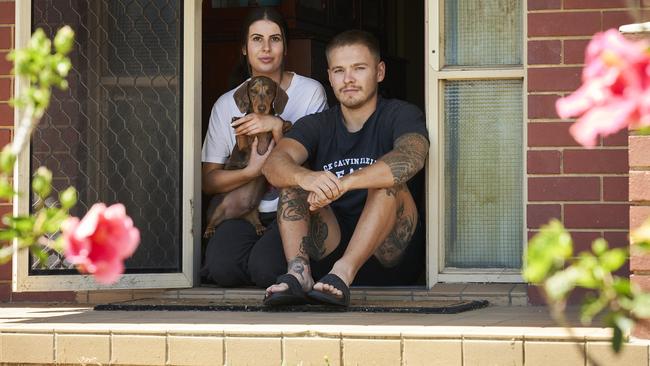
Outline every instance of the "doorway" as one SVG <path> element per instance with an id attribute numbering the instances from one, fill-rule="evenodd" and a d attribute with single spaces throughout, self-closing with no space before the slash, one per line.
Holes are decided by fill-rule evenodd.
<path id="1" fill-rule="evenodd" d="M 243 81 L 234 77 L 240 54 L 240 25 L 252 7 L 248 3 L 270 4 L 277 8 L 288 23 L 288 54 L 286 60 L 286 69 L 319 81 L 325 87 L 330 107 L 336 103 L 328 81 L 325 48 L 329 39 L 341 31 L 349 29 L 362 29 L 373 33 L 379 40 L 383 59 L 387 66 L 386 78 L 380 85 L 380 92 L 383 97 L 402 99 L 414 104 L 425 112 L 425 79 L 424 0 L 415 0 L 407 2 L 392 0 L 293 0 L 271 1 L 233 1 L 207 0 L 203 2 L 202 57 L 202 138 L 205 138 L 212 107 L 219 96 L 235 87 Z M 424 219 L 426 205 L 424 175 L 423 170 L 415 180 L 419 183 L 412 187 L 421 215 Z M 204 196 L 202 202 L 202 228 L 205 228 L 205 214 L 209 197 Z M 424 286 L 426 269 L 422 268 L 421 279 L 413 285 Z"/>

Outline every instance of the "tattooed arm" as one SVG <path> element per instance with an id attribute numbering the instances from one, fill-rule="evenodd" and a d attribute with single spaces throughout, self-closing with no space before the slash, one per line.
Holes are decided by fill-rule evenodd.
<path id="1" fill-rule="evenodd" d="M 313 193 L 321 199 L 330 199 L 340 195 L 341 185 L 340 181 L 332 172 L 320 171 L 315 172 L 301 166 L 307 159 L 308 154 L 304 146 L 295 140 L 289 138 L 285 138 L 280 141 L 275 149 L 271 153 L 262 169 L 262 172 L 270 183 L 276 187 L 280 188 L 293 187 L 300 187 L 306 191 Z"/>
<path id="2" fill-rule="evenodd" d="M 419 171 L 423 168 L 429 147 L 429 143 L 425 137 L 416 133 L 408 133 L 401 136 L 395 141 L 393 150 L 388 153 L 378 160 L 384 162 L 390 169 L 393 180 L 393 185 L 398 185 L 406 182 L 414 176 Z"/>
<path id="3" fill-rule="evenodd" d="M 417 133 L 408 133 L 401 136 L 395 141 L 393 149 L 379 159 L 376 163 L 343 177 L 341 181 L 342 186 L 341 195 L 350 190 L 358 189 L 381 188 L 388 188 L 405 183 L 423 168 L 426 157 L 429 147 L 429 143 L 425 137 Z M 310 209 L 314 210 L 325 206 L 340 197 L 338 195 L 332 199 L 320 199 L 313 195 L 309 195 L 308 200 L 311 206 Z"/>
<path id="4" fill-rule="evenodd" d="M 420 170 L 423 168 L 429 145 L 427 139 L 422 135 L 415 133 L 408 133 L 401 136 L 395 141 L 393 149 L 382 157 L 374 164 L 364 168 L 342 178 L 345 190 L 375 188 L 387 188 L 407 182 L 411 178 Z"/>

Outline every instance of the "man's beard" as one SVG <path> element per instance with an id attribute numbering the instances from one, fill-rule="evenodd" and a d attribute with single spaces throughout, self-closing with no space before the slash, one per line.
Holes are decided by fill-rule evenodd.
<path id="1" fill-rule="evenodd" d="M 351 109 L 355 109 L 362 106 L 369 100 L 373 98 L 377 93 L 377 88 L 373 89 L 375 90 L 371 90 L 367 95 L 362 95 L 354 96 L 350 98 L 340 99 L 340 103 L 347 108 Z M 359 93 L 363 91 L 363 89 L 359 89 Z M 344 96 L 346 94 L 340 93 Z"/>

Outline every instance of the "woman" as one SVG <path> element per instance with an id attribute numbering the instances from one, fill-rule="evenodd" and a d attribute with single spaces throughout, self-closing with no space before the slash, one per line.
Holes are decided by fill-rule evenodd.
<path id="1" fill-rule="evenodd" d="M 286 24 L 280 14 L 272 8 L 257 8 L 252 10 L 243 24 L 241 50 L 251 76 L 266 76 L 274 80 L 288 95 L 288 102 L 280 116 L 249 114 L 231 123 L 232 117 L 242 116 L 233 97 L 236 88 L 222 95 L 213 106 L 202 152 L 202 185 L 204 193 L 211 194 L 229 192 L 261 175 L 261 168 L 271 150 L 262 156 L 253 149 L 247 168 L 239 170 L 224 170 L 224 164 L 234 147 L 236 134 L 251 134 L 272 131 L 275 138 L 282 135 L 282 120 L 293 122 L 306 115 L 321 111 L 327 107 L 325 91 L 320 83 L 312 79 L 284 70 L 284 58 L 287 52 Z M 201 272 L 202 276 L 222 286 L 237 286 L 252 285 L 267 287 L 272 284 L 277 276 L 286 272 L 286 264 L 281 244 L 270 238 L 279 238 L 275 221 L 275 212 L 277 208 L 277 194 L 270 190 L 259 205 L 260 219 L 267 229 L 262 238 L 258 237 L 253 226 L 243 219 L 226 220 L 217 227 L 206 248 L 205 262 Z"/>

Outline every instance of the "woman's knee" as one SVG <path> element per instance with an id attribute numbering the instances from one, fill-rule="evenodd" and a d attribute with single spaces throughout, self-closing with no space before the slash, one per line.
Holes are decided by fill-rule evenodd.
<path id="1" fill-rule="evenodd" d="M 252 282 L 259 287 L 267 287 L 275 283 L 276 278 L 287 271 L 282 243 L 276 223 L 275 222 L 268 226 L 267 231 L 261 239 L 256 243 L 251 252 L 248 262 L 248 267 Z"/>
<path id="2" fill-rule="evenodd" d="M 256 237 L 254 232 L 250 235 L 246 235 L 247 228 L 252 230 L 249 224 L 240 220 L 225 220 L 217 229 L 207 245 L 205 256 L 204 273 L 209 279 L 222 286 L 230 287 L 235 286 L 249 285 L 250 281 L 247 274 L 247 263 L 251 248 L 255 241 Z"/>

